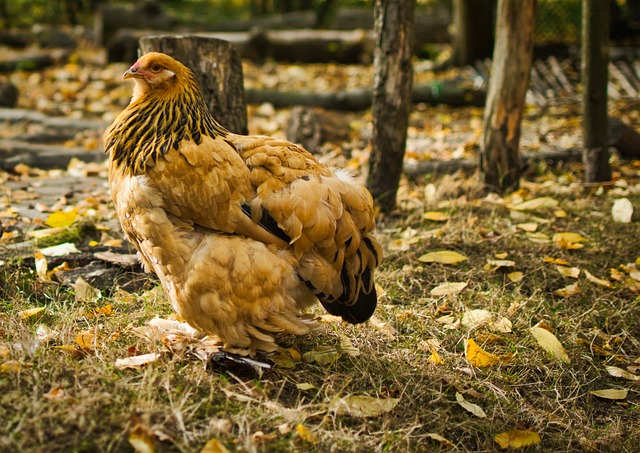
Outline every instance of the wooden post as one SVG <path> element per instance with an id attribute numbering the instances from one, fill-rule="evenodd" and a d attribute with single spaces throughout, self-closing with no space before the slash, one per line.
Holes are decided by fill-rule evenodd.
<path id="1" fill-rule="evenodd" d="M 390 212 L 395 206 L 396 196 L 403 165 L 409 115 L 411 107 L 412 69 L 411 59 L 412 55 L 413 15 L 416 0 L 376 0 L 374 10 L 375 20 L 374 31 L 376 42 L 374 57 L 374 89 L 372 105 L 373 115 L 373 134 L 367 186 L 383 212 Z"/>
<path id="2" fill-rule="evenodd" d="M 489 189 L 501 192 L 518 188 L 521 171 L 521 164 L 518 150 L 522 115 L 532 62 L 534 26 L 536 0 L 499 0 L 498 5 L 495 46 L 485 110 L 483 148 L 480 154 L 480 167 L 484 182 Z"/>
<path id="3" fill-rule="evenodd" d="M 610 181 L 612 176 L 609 161 L 607 119 L 607 98 L 609 38 L 609 2 L 600 0 L 583 0 L 582 21 L 582 55 L 583 105 L 583 161 L 585 182 L 589 183 Z"/>
<path id="4" fill-rule="evenodd" d="M 244 134 L 248 133 L 246 108 L 241 60 L 238 53 L 229 42 L 215 38 L 191 35 L 161 35 L 144 37 L 140 39 L 140 47 L 143 53 L 154 51 L 166 53 L 180 61 L 192 70 L 195 74 L 207 105 L 213 116 L 226 128 L 235 133 Z"/>
<path id="5" fill-rule="evenodd" d="M 453 0 L 453 13 L 454 33 L 452 37 L 452 61 L 455 66 L 473 65 L 477 60 L 490 57 L 494 46 L 493 39 L 494 24 L 493 20 L 495 5 L 495 0 Z"/>

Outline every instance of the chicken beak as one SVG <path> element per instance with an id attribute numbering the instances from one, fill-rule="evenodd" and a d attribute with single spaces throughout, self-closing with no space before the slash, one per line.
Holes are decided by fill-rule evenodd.
<path id="1" fill-rule="evenodd" d="M 123 79 L 126 80 L 132 78 L 141 78 L 141 74 L 137 71 L 139 70 L 138 66 L 135 64 L 129 68 L 123 75 Z"/>

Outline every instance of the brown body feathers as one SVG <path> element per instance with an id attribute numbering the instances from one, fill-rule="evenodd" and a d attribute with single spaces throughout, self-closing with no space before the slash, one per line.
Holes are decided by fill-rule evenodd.
<path id="1" fill-rule="evenodd" d="M 371 231 L 374 227 L 372 198 L 366 189 L 341 172 L 331 172 L 300 146 L 272 137 L 235 135 L 218 124 L 208 112 L 192 71 L 165 54 L 149 53 L 140 58 L 123 76 L 135 80 L 132 101 L 105 133 L 105 146 L 110 158 L 109 181 L 114 203 L 125 233 L 139 251 L 145 266 L 157 274 L 177 313 L 194 327 L 219 339 L 227 350 L 243 352 L 272 351 L 276 347 L 273 336 L 278 333 L 306 334 L 313 325 L 299 313 L 318 299 L 329 312 L 355 324 L 368 320 L 377 305 L 373 273 L 383 254 Z"/>

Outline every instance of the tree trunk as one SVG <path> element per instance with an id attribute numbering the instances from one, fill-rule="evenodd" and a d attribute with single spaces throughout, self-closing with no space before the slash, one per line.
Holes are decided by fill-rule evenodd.
<path id="1" fill-rule="evenodd" d="M 374 11 L 375 20 L 374 31 L 376 39 L 376 47 L 374 55 L 374 89 L 372 105 L 373 115 L 373 134 L 367 186 L 371 192 L 376 203 L 380 205 L 382 212 L 390 212 L 395 206 L 396 196 L 403 165 L 409 115 L 411 107 L 412 70 L 411 59 L 412 55 L 413 15 L 415 7 L 415 0 L 376 0 Z"/>
<path id="2" fill-rule="evenodd" d="M 582 60 L 583 98 L 583 127 L 584 145 L 583 152 L 584 176 L 587 183 L 610 181 L 612 176 L 609 162 L 607 120 L 607 99 L 609 35 L 609 3 L 601 0 L 583 0 L 582 23 Z"/>
<path id="3" fill-rule="evenodd" d="M 489 189 L 504 192 L 518 187 L 521 171 L 521 164 L 518 152 L 522 114 L 532 61 L 535 12 L 536 0 L 499 0 L 498 5 L 496 39 L 484 117 L 484 127 L 483 148 L 480 154 L 480 168 L 485 183 Z"/>
<path id="4" fill-rule="evenodd" d="M 452 63 L 457 66 L 473 65 L 477 60 L 490 57 L 493 49 L 493 43 L 494 25 L 493 20 L 495 0 L 453 0 L 453 20 L 454 26 Z"/>
<path id="5" fill-rule="evenodd" d="M 238 53 L 229 42 L 217 39 L 198 36 L 165 35 L 144 37 L 139 41 L 142 52 L 158 51 L 168 54 L 179 60 L 193 71 L 197 79 L 207 105 L 214 117 L 226 128 L 234 133 L 247 134 L 248 132 L 241 60 Z"/>

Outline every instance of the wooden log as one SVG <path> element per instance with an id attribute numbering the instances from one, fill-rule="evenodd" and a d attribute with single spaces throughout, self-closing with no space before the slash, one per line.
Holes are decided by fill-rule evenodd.
<path id="1" fill-rule="evenodd" d="M 55 168 L 67 168 L 71 159 L 76 158 L 85 162 L 100 162 L 105 161 L 106 157 L 103 151 L 98 149 L 89 151 L 83 148 L 76 148 L 52 145 L 35 144 L 17 140 L 9 140 L 5 139 L 0 141 L 0 168 L 4 170 L 13 170 L 17 164 L 24 164 L 33 167 L 46 169 Z"/>
<path id="2" fill-rule="evenodd" d="M 77 119 L 61 117 L 50 117 L 38 111 L 23 109 L 0 108 L 0 121 L 11 123 L 23 122 L 40 124 L 45 128 L 55 131 L 77 131 L 86 130 L 103 131 L 108 127 L 109 123 L 103 121 L 97 120 Z"/>
<path id="3" fill-rule="evenodd" d="M 34 71 L 42 69 L 51 66 L 63 63 L 67 61 L 72 52 L 70 49 L 56 49 L 47 52 L 33 55 L 26 55 L 4 60 L 0 60 L 0 73 L 12 72 L 17 70 Z"/>
<path id="4" fill-rule="evenodd" d="M 329 110 L 358 111 L 370 109 L 373 95 L 370 89 L 358 89 L 336 92 L 301 92 L 255 89 L 247 89 L 245 92 L 247 104 L 253 104 L 270 103 L 278 108 L 297 106 L 319 107 Z M 468 83 L 451 82 L 447 81 L 427 85 L 413 86 L 412 91 L 412 102 L 433 105 L 443 104 L 457 106 L 483 106 L 487 94 L 484 90 L 470 87 Z"/>
<path id="5" fill-rule="evenodd" d="M 243 134 L 248 133 L 247 117 L 244 93 L 242 65 L 239 53 L 233 47 L 229 42 L 217 39 L 193 35 L 163 35 L 145 37 L 140 40 L 140 47 L 143 52 L 157 51 L 169 54 L 191 68 L 195 75 L 208 107 L 210 111 L 221 124 L 232 132 Z"/>

